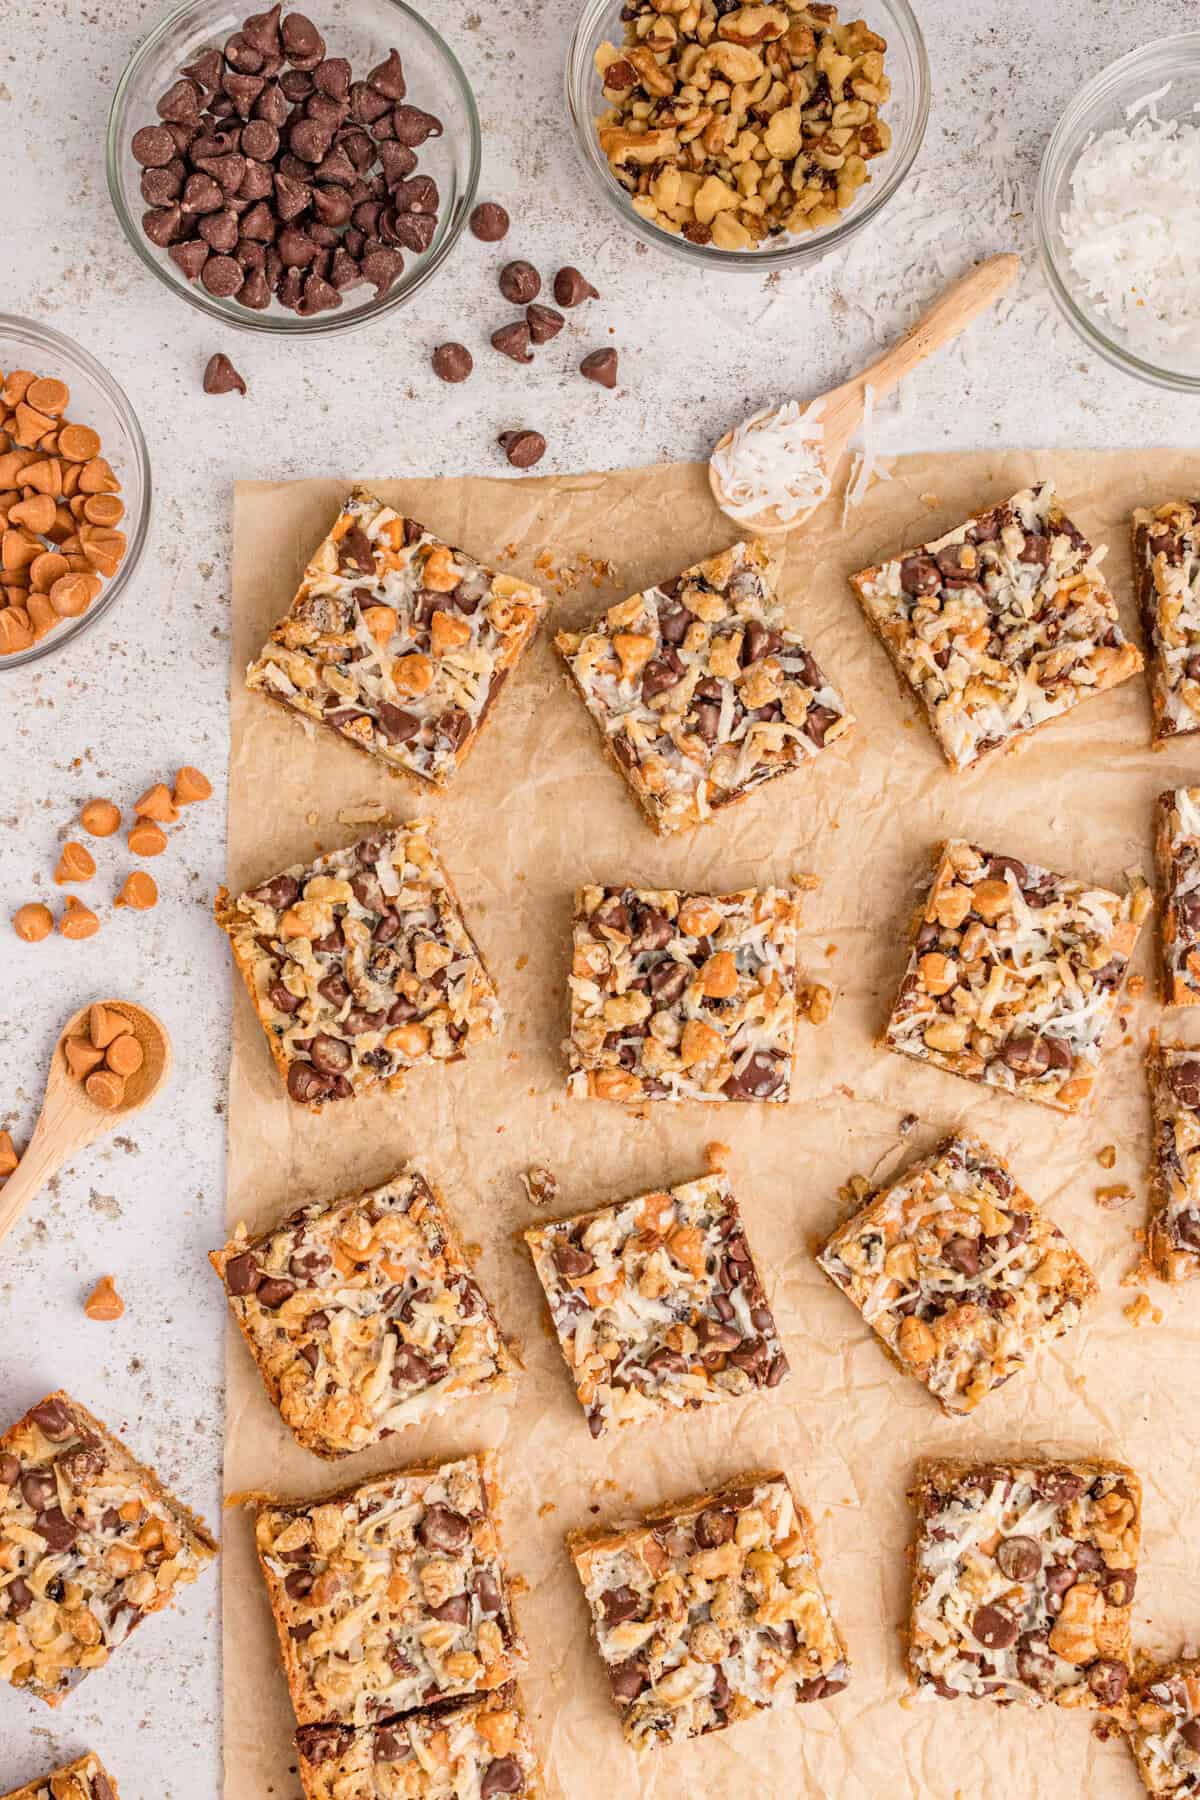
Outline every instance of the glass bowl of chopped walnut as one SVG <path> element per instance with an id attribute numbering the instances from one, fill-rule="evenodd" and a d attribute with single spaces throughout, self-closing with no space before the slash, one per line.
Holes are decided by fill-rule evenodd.
<path id="1" fill-rule="evenodd" d="M 903 183 L 922 143 L 929 110 L 930 78 L 923 38 L 908 0 L 860 0 L 848 0 L 846 19 L 835 5 L 782 0 L 761 4 L 717 0 L 587 0 L 572 43 L 567 70 L 567 98 L 585 163 L 605 199 L 642 240 L 705 267 L 757 272 L 818 261 L 875 218 Z"/>

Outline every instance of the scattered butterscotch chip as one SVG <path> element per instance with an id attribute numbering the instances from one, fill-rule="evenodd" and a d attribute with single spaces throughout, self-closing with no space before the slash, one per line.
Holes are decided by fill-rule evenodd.
<path id="1" fill-rule="evenodd" d="M 27 903 L 19 908 L 13 916 L 13 927 L 19 937 L 28 942 L 41 942 L 53 931 L 53 917 L 48 907 L 40 903 Z"/>
<path id="2" fill-rule="evenodd" d="M 67 841 L 63 846 L 58 866 L 54 876 L 55 884 L 80 883 L 90 880 L 96 874 L 96 865 L 93 857 L 86 847 L 76 841 Z"/>
<path id="3" fill-rule="evenodd" d="M 727 1169 L 729 1160 L 732 1154 L 731 1147 L 726 1143 L 714 1140 L 705 1144 L 705 1164 L 707 1172 L 713 1174 L 722 1173 Z"/>
<path id="4" fill-rule="evenodd" d="M 79 823 L 87 832 L 98 837 L 107 837 L 113 835 L 118 829 L 121 823 L 121 811 L 113 802 L 106 799 L 92 799 L 85 804 L 80 812 Z"/>
<path id="5" fill-rule="evenodd" d="M 127 877 L 114 903 L 116 907 L 129 907 L 136 910 L 148 910 L 156 906 L 158 895 L 157 887 L 153 878 L 145 871 L 133 870 Z"/>
<path id="6" fill-rule="evenodd" d="M 104 1275 L 97 1283 L 84 1305 L 85 1314 L 91 1319 L 101 1322 L 111 1322 L 119 1319 L 123 1316 L 125 1309 L 124 1302 L 116 1291 L 112 1276 Z"/>
<path id="7" fill-rule="evenodd" d="M 1161 1322 L 1163 1316 L 1161 1310 L 1150 1301 L 1148 1296 L 1144 1292 L 1138 1294 L 1122 1311 L 1135 1327 L 1150 1323 L 1157 1324 Z"/>
<path id="8" fill-rule="evenodd" d="M 1104 1169 L 1109 1170 L 1115 1165 L 1116 1157 L 1116 1145 L 1109 1144 L 1102 1147 L 1097 1154 L 1097 1160 Z"/>
<path id="9" fill-rule="evenodd" d="M 128 1031 L 127 1022 L 121 1015 L 105 1008 L 102 1004 L 95 1003 L 90 1006 L 88 1016 L 88 1035 L 93 1045 L 102 1051 L 118 1037 Z"/>
<path id="10" fill-rule="evenodd" d="M 184 765 L 176 774 L 172 799 L 176 807 L 201 801 L 211 797 L 212 791 L 211 784 L 201 771 L 192 766 Z"/>
<path id="11" fill-rule="evenodd" d="M 168 840 L 158 824 L 148 819 L 140 819 L 130 830 L 127 837 L 128 848 L 133 854 L 146 857 L 158 855 L 166 849 Z"/>
<path id="12" fill-rule="evenodd" d="M 15 1171 L 18 1165 L 19 1159 L 15 1150 L 11 1135 L 6 1131 L 0 1131 L 0 1181 L 4 1180 Z"/>
<path id="13" fill-rule="evenodd" d="M 135 1036 L 125 1031 L 108 1045 L 105 1055 L 105 1061 L 109 1069 L 123 1078 L 127 1078 L 137 1072 L 142 1066 L 144 1058 L 142 1047 Z"/>
<path id="14" fill-rule="evenodd" d="M 98 1068 L 86 1078 L 84 1085 L 86 1093 L 93 1102 L 106 1110 L 115 1110 L 121 1105 L 124 1095 L 124 1081 L 121 1076 L 106 1068 Z"/>
<path id="15" fill-rule="evenodd" d="M 175 822 L 178 817 L 178 813 L 170 791 L 161 781 L 152 787 L 135 802 L 135 813 L 141 818 L 164 822 Z"/>
<path id="16" fill-rule="evenodd" d="M 100 921 L 95 913 L 74 896 L 68 896 L 64 911 L 59 920 L 59 932 L 68 939 L 78 940 L 89 938 L 99 930 Z"/>
<path id="17" fill-rule="evenodd" d="M 1098 1205 L 1107 1210 L 1115 1210 L 1121 1208 L 1134 1198 L 1134 1191 L 1126 1183 L 1118 1183 L 1110 1186 L 1099 1187 L 1096 1191 L 1095 1198 Z"/>
<path id="18" fill-rule="evenodd" d="M 104 1051 L 97 1048 L 83 1035 L 67 1037 L 63 1043 L 64 1054 L 69 1070 L 75 1079 L 82 1081 L 104 1061 Z"/>

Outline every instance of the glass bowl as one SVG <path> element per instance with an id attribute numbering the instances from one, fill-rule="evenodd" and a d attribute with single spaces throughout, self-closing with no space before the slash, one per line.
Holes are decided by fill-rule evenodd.
<path id="1" fill-rule="evenodd" d="M 67 414 L 73 422 L 93 427 L 101 439 L 100 455 L 108 461 L 121 485 L 120 497 L 126 508 L 120 527 L 127 537 L 126 552 L 114 576 L 106 581 L 93 604 L 77 618 L 67 619 L 31 648 L 0 657 L 0 676 L 64 648 L 108 612 L 134 577 L 146 543 L 150 519 L 151 477 L 147 448 L 139 422 L 125 394 L 108 373 L 82 348 L 56 330 L 13 316 L 0 314 L 0 370 L 30 369 L 41 375 L 61 378 L 71 391 Z"/>
<path id="2" fill-rule="evenodd" d="M 930 73 L 923 37 L 908 0 L 845 0 L 843 18 L 861 18 L 888 41 L 885 68 L 893 90 L 881 115 L 893 130 L 890 150 L 869 162 L 870 180 L 837 223 L 810 233 L 780 235 L 751 250 L 724 250 L 712 245 L 697 245 L 646 220 L 633 209 L 630 194 L 613 178 L 599 142 L 594 121 L 607 107 L 594 63 L 594 53 L 603 42 L 622 43 L 621 0 L 585 0 L 570 48 L 566 76 L 566 97 L 582 158 L 600 194 L 625 225 L 644 242 L 703 269 L 757 274 L 813 264 L 830 254 L 874 220 L 901 187 L 920 149 L 930 109 Z"/>
<path id="3" fill-rule="evenodd" d="M 114 95 L 107 128 L 106 167 L 110 196 L 128 240 L 146 267 L 174 293 L 221 324 L 252 332 L 295 336 L 332 334 L 354 328 L 399 308 L 438 271 L 457 242 L 474 203 L 481 162 L 481 131 L 473 94 L 458 60 L 440 36 L 402 0 L 317 0 L 306 9 L 326 40 L 330 55 L 348 58 L 356 81 L 385 59 L 392 45 L 400 52 L 408 88 L 406 101 L 438 116 L 446 129 L 420 146 L 418 173 L 433 176 L 441 196 L 437 229 L 429 248 L 418 255 L 404 249 L 405 267 L 399 279 L 378 299 L 369 285 L 345 291 L 341 308 L 304 319 L 282 307 L 276 299 L 260 313 L 209 293 L 199 282 L 189 282 L 170 257 L 145 238 L 140 221 L 147 208 L 140 191 L 141 168 L 132 155 L 129 141 L 140 126 L 159 122 L 155 102 L 203 50 L 222 46 L 252 8 L 219 0 L 186 0 L 150 33 L 131 58 Z"/>
<path id="4" fill-rule="evenodd" d="M 1200 104 L 1200 32 L 1190 32 L 1162 40 L 1124 56 L 1087 83 L 1062 115 L 1042 158 L 1036 202 L 1036 221 L 1042 261 L 1050 290 L 1062 313 L 1085 344 L 1112 365 L 1153 385 L 1193 393 L 1200 392 L 1200 360 L 1187 367 L 1172 367 L 1133 350 L 1123 329 L 1099 311 L 1094 300 L 1072 267 L 1060 223 L 1070 199 L 1072 175 L 1079 158 L 1092 138 L 1106 130 L 1127 125 L 1126 108 L 1170 84 L 1157 101 L 1158 116 L 1198 123 L 1195 110 Z"/>

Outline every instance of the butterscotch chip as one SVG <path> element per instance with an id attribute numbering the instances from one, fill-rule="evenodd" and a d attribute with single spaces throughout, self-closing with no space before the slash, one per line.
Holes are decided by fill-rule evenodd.
<path id="1" fill-rule="evenodd" d="M 101 582 L 95 575 L 73 572 L 61 576 L 54 584 L 49 595 L 51 605 L 60 616 L 73 617 L 81 615 L 100 591 Z"/>
<path id="2" fill-rule="evenodd" d="M 141 1068 L 144 1060 L 144 1055 L 141 1045 L 132 1034 L 126 1032 L 114 1039 L 108 1046 L 105 1056 L 106 1063 L 110 1070 L 124 1078 L 131 1076 Z"/>
<path id="3" fill-rule="evenodd" d="M 81 810 L 79 820 L 82 827 L 91 834 L 100 837 L 107 837 L 113 835 L 121 824 L 121 811 L 112 801 L 104 799 L 94 799 L 87 802 Z"/>
<path id="4" fill-rule="evenodd" d="M 104 1052 L 92 1045 L 84 1035 L 67 1037 L 63 1044 L 64 1056 L 71 1074 L 78 1080 L 82 1081 L 104 1061 Z"/>
<path id="5" fill-rule="evenodd" d="M 141 856 L 153 856 L 159 854 L 166 849 L 168 840 L 158 824 L 150 820 L 142 818 L 130 829 L 127 839 L 128 847 L 133 854 Z"/>
<path id="6" fill-rule="evenodd" d="M 70 395 L 68 387 L 58 378 L 42 377 L 31 381 L 25 392 L 24 398 L 27 404 L 52 417 L 57 417 L 63 413 L 69 403 Z"/>
<path id="7" fill-rule="evenodd" d="M 47 594 L 35 593 L 29 596 L 25 609 L 29 617 L 33 638 L 35 643 L 52 631 L 58 623 L 58 616 L 51 605 Z"/>
<path id="8" fill-rule="evenodd" d="M 43 534 L 54 524 L 56 512 L 55 501 L 51 495 L 35 494 L 12 505 L 8 509 L 8 523 L 13 526 L 21 526 L 37 534 Z"/>
<path id="9" fill-rule="evenodd" d="M 120 485 L 106 459 L 96 456 L 84 464 L 80 472 L 78 484 L 79 491 L 87 495 L 119 491 Z"/>
<path id="10" fill-rule="evenodd" d="M 20 402 L 15 410 L 15 418 L 9 430 L 14 441 L 24 447 L 33 447 L 53 429 L 55 420 L 25 402 Z"/>
<path id="11" fill-rule="evenodd" d="M 212 784 L 199 770 L 192 766 L 183 766 L 176 774 L 174 792 L 172 797 L 176 807 L 204 800 L 212 796 Z"/>
<path id="12" fill-rule="evenodd" d="M 62 466 L 57 457 L 49 457 L 30 464 L 23 473 L 22 481 L 25 486 L 34 488 L 37 492 L 58 496 L 62 494 Z"/>
<path id="13" fill-rule="evenodd" d="M 85 1314 L 91 1319 L 101 1322 L 111 1322 L 119 1319 L 123 1316 L 125 1309 L 124 1302 L 116 1291 L 112 1276 L 104 1275 L 97 1283 L 84 1306 Z"/>
<path id="14" fill-rule="evenodd" d="M 136 910 L 148 910 L 156 906 L 158 894 L 156 883 L 148 873 L 134 869 L 127 877 L 114 903 L 116 907 L 129 907 Z"/>
<path id="15" fill-rule="evenodd" d="M 24 398 L 30 386 L 37 378 L 34 372 L 26 370 L 15 370 L 8 373 L 0 394 L 8 408 L 15 408 Z"/>
<path id="16" fill-rule="evenodd" d="M 13 916 L 13 927 L 19 937 L 28 943 L 43 941 L 53 930 L 53 918 L 49 908 L 42 903 L 27 903 L 18 909 Z"/>
<path id="17" fill-rule="evenodd" d="M 93 1045 L 102 1051 L 120 1036 L 128 1032 L 127 1021 L 118 1013 L 109 1010 L 97 1002 L 89 1008 L 88 1023 L 88 1034 Z"/>
<path id="18" fill-rule="evenodd" d="M 34 640 L 30 617 L 22 608 L 11 605 L 0 612 L 0 655 L 11 654 L 31 647 Z"/>
<path id="19" fill-rule="evenodd" d="M 124 1097 L 124 1080 L 117 1074 L 105 1068 L 100 1068 L 87 1077 L 84 1084 L 85 1090 L 89 1097 L 96 1104 L 107 1110 L 116 1110 L 121 1104 Z"/>
<path id="20" fill-rule="evenodd" d="M 54 878 L 57 885 L 88 881 L 95 875 L 96 865 L 93 857 L 86 847 L 76 841 L 69 841 L 64 844 Z"/>
<path id="21" fill-rule="evenodd" d="M 48 595 L 57 581 L 71 572 L 67 557 L 57 551 L 44 551 L 35 557 L 29 566 L 30 585 L 34 591 Z"/>
<path id="22" fill-rule="evenodd" d="M 106 494 L 96 494 L 83 497 L 81 511 L 83 518 L 95 525 L 105 527 L 113 527 L 123 518 L 125 508 L 122 501 L 114 495 Z"/>
<path id="23" fill-rule="evenodd" d="M 0 1131 L 0 1181 L 4 1180 L 13 1173 L 18 1165 L 19 1159 L 16 1153 L 11 1136 L 7 1131 Z"/>
<path id="24" fill-rule="evenodd" d="M 59 922 L 59 932 L 65 937 L 75 940 L 89 938 L 99 930 L 99 919 L 95 913 L 74 896 L 68 896 L 65 908 Z"/>
<path id="25" fill-rule="evenodd" d="M 156 784 L 138 799 L 135 804 L 135 812 L 139 817 L 158 821 L 173 822 L 179 817 L 171 795 L 166 785 L 160 782 Z"/>
<path id="26" fill-rule="evenodd" d="M 68 460 L 83 463 L 98 457 L 101 445 L 99 435 L 91 428 L 83 425 L 67 424 L 59 432 L 59 453 Z"/>

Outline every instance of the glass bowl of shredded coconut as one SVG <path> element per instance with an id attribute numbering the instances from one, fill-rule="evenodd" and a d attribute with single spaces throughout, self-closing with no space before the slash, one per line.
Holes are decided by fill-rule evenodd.
<path id="1" fill-rule="evenodd" d="M 1044 153 L 1036 211 L 1042 256 L 1050 288 L 1063 313 L 1087 344 L 1112 364 L 1154 385 L 1200 393 L 1200 32 L 1191 32 L 1149 45 L 1120 59 L 1085 86 L 1063 115 Z"/>

